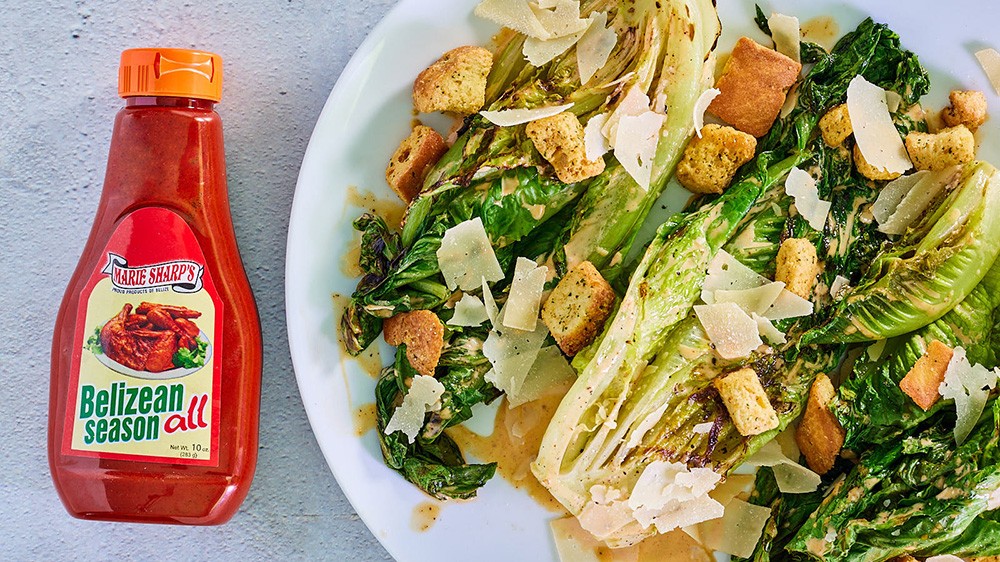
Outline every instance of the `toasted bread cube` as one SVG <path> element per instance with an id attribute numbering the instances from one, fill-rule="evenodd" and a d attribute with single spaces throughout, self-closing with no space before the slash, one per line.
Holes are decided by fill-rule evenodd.
<path id="1" fill-rule="evenodd" d="M 908 134 L 905 140 L 906 149 L 916 170 L 941 170 L 952 166 L 970 162 L 975 159 L 975 140 L 971 131 L 964 125 L 960 125 L 954 127 L 943 129 L 936 133 L 923 133 L 914 131 Z"/>
<path id="2" fill-rule="evenodd" d="M 943 109 L 941 113 L 941 118 L 948 127 L 953 127 L 964 124 L 970 131 L 974 132 L 987 120 L 987 101 L 983 92 L 971 90 L 967 91 L 954 90 L 950 94 L 950 107 Z"/>
<path id="3" fill-rule="evenodd" d="M 836 106 L 826 112 L 820 120 L 818 125 L 823 139 L 826 144 L 831 147 L 836 147 L 841 145 L 853 132 L 853 128 L 850 120 L 847 103 Z"/>
<path id="4" fill-rule="evenodd" d="M 928 346 L 925 352 L 916 362 L 899 384 L 901 390 L 915 402 L 923 411 L 928 411 L 940 398 L 939 387 L 944 380 L 948 365 L 952 358 L 953 349 L 937 340 L 933 340 Z"/>
<path id="5" fill-rule="evenodd" d="M 798 238 L 790 238 L 781 243 L 777 257 L 775 280 L 785 283 L 787 290 L 805 299 L 809 300 L 817 276 L 820 270 L 815 246 L 806 239 Z"/>
<path id="6" fill-rule="evenodd" d="M 895 173 L 886 171 L 885 169 L 877 168 L 868 163 L 865 159 L 858 145 L 855 144 L 853 151 L 853 158 L 855 167 L 860 174 L 868 179 L 877 180 L 891 180 L 901 176 L 901 173 Z"/>
<path id="7" fill-rule="evenodd" d="M 990 556 L 986 557 L 980 557 L 968 558 L 969 562 L 1000 562 L 1000 556 Z"/>
<path id="8" fill-rule="evenodd" d="M 569 356 L 573 356 L 594 341 L 612 312 L 616 298 L 613 290 L 591 262 L 585 261 L 577 265 L 564 276 L 553 290 L 542 307 L 541 318 L 564 353 Z"/>
<path id="9" fill-rule="evenodd" d="M 714 383 L 735 426 L 741 435 L 746 436 L 757 435 L 778 428 L 780 424 L 777 414 L 770 402 L 757 374 L 753 369 L 747 367 L 731 373 L 723 377 L 715 379 Z"/>
<path id="10" fill-rule="evenodd" d="M 393 346 L 406 345 L 406 356 L 412 367 L 420 374 L 432 376 L 440 358 L 444 343 L 444 327 L 439 318 L 433 312 L 426 310 L 418 310 L 409 312 L 399 313 L 384 321 L 383 327 L 385 342 Z"/>
<path id="11" fill-rule="evenodd" d="M 444 140 L 433 128 L 420 125 L 415 127 L 407 139 L 402 142 L 393 155 L 386 170 L 386 180 L 389 185 L 405 203 L 410 203 L 422 190 L 423 181 L 431 167 L 436 163 L 447 150 Z"/>
<path id="12" fill-rule="evenodd" d="M 486 80 L 493 64 L 493 54 L 486 48 L 470 46 L 463 46 L 448 51 L 441 58 L 419 74 L 414 84 L 413 97 L 415 108 L 422 113 L 445 111 L 466 115 L 478 112 L 485 103 Z"/>
<path id="13" fill-rule="evenodd" d="M 742 37 L 735 46 L 716 85 L 721 92 L 710 104 L 708 111 L 739 129 L 757 138 L 767 134 L 783 106 L 788 91 L 800 76 L 801 64 L 774 50 L 763 46 L 746 37 Z"/>
<path id="14" fill-rule="evenodd" d="M 598 175 L 604 171 L 605 165 L 603 158 L 598 158 L 594 161 L 587 160 L 584 139 L 584 128 L 573 113 L 565 112 L 528 123 L 525 130 L 538 152 L 553 166 L 560 181 L 567 183 L 575 183 Z"/>
<path id="15" fill-rule="evenodd" d="M 751 135 L 737 130 L 732 127 L 709 124 L 702 127 L 702 137 L 693 137 L 685 149 L 676 171 L 678 180 L 685 188 L 695 193 L 722 193 L 730 184 L 739 167 L 752 159 L 755 155 L 756 139 Z"/>
<path id="16" fill-rule="evenodd" d="M 830 471 L 839 455 L 845 441 L 846 433 L 832 412 L 829 407 L 837 394 L 829 378 L 824 374 L 820 374 L 811 387 L 804 414 L 796 433 L 796 441 L 810 468 L 815 472 L 821 475 Z"/>

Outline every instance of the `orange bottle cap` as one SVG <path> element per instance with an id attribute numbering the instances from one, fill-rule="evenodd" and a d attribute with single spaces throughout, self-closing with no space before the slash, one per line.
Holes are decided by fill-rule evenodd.
<path id="1" fill-rule="evenodd" d="M 137 96 L 166 96 L 205 99 L 217 102 L 221 100 L 222 86 L 222 60 L 220 56 L 212 53 L 185 49 L 171 49 L 144 48 L 125 50 L 121 56 L 118 91 L 120 96 L 124 98 Z"/>

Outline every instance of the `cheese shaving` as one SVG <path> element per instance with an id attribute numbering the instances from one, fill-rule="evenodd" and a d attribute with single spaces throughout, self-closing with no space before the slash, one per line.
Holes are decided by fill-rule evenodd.
<path id="1" fill-rule="evenodd" d="M 885 349 L 888 340 L 879 340 L 868 347 L 867 352 L 870 360 L 874 361 L 880 358 Z"/>
<path id="2" fill-rule="evenodd" d="M 491 111 L 482 111 L 481 115 L 493 124 L 504 127 L 523 124 L 559 114 L 572 108 L 574 103 L 564 104 L 564 105 L 527 109 L 522 108 Z"/>
<path id="3" fill-rule="evenodd" d="M 542 295 L 548 272 L 548 268 L 544 266 L 539 267 L 536 263 L 520 256 L 516 262 L 514 274 L 505 308 L 506 312 L 503 318 L 503 325 L 510 328 L 532 332 L 536 327 Z"/>
<path id="4" fill-rule="evenodd" d="M 537 39 L 549 39 L 552 35 L 545 27 L 531 8 L 528 0 L 485 0 L 476 6 L 474 12 L 476 16 L 483 18 L 515 31 Z"/>
<path id="5" fill-rule="evenodd" d="M 774 321 L 811 315 L 813 311 L 813 303 L 785 289 L 763 315 L 767 319 Z"/>
<path id="6" fill-rule="evenodd" d="M 479 287 L 482 277 L 491 282 L 502 280 L 504 276 L 488 236 L 485 231 L 481 218 L 476 217 L 446 230 L 442 238 L 441 246 L 436 253 L 440 269 L 450 290 L 461 289 L 465 292 Z"/>
<path id="7" fill-rule="evenodd" d="M 610 150 L 610 146 L 602 131 L 610 115 L 609 113 L 603 113 L 598 115 L 591 117 L 584 129 L 584 139 L 586 158 L 590 161 L 595 161 L 603 156 Z"/>
<path id="8" fill-rule="evenodd" d="M 964 562 L 963 559 L 953 555 L 948 554 L 946 555 L 939 555 L 930 557 L 925 560 L 925 562 Z"/>
<path id="9" fill-rule="evenodd" d="M 522 384 L 514 391 L 507 393 L 508 408 L 513 408 L 525 403 L 535 400 L 547 394 L 551 389 L 558 388 L 575 378 L 576 374 L 562 353 L 558 346 L 548 346 L 539 351 L 536 358 Z"/>
<path id="10" fill-rule="evenodd" d="M 535 17 L 549 34 L 549 38 L 562 37 L 585 31 L 591 20 L 580 18 L 580 0 L 542 0 L 537 2 L 530 2 L 529 6 Z"/>
<path id="11" fill-rule="evenodd" d="M 1000 52 L 992 48 L 988 48 L 975 52 L 976 57 L 997 94 L 1000 95 Z"/>
<path id="12" fill-rule="evenodd" d="M 709 520 L 721 517 L 724 511 L 722 504 L 711 498 L 708 494 L 721 480 L 721 475 L 707 468 L 699 468 L 689 469 L 686 465 L 657 460 L 650 463 L 643 471 L 630 494 L 627 504 L 632 511 L 636 521 L 645 528 L 653 524 L 658 532 L 663 533 Z"/>
<path id="13" fill-rule="evenodd" d="M 632 85 L 625 95 L 620 101 L 604 125 L 602 131 L 606 138 L 613 142 L 616 139 L 618 126 L 622 117 L 627 116 L 637 116 L 649 111 L 650 105 L 650 101 L 644 90 L 639 85 Z"/>
<path id="14" fill-rule="evenodd" d="M 990 390 L 996 388 L 1000 374 L 1000 369 L 990 370 L 980 364 L 970 364 L 965 349 L 961 347 L 956 347 L 946 370 L 944 380 L 938 389 L 943 399 L 954 400 L 957 418 L 954 433 L 956 443 L 962 445 L 978 422 L 987 402 Z"/>
<path id="15" fill-rule="evenodd" d="M 441 407 L 440 398 L 445 391 L 444 386 L 432 376 L 417 375 L 412 378 L 411 385 L 404 397 L 402 403 L 395 410 L 384 430 L 385 435 L 389 435 L 397 431 L 402 431 L 407 438 L 409 443 L 413 443 L 423 425 L 426 412 L 438 411 Z"/>
<path id="16" fill-rule="evenodd" d="M 780 491 L 784 493 L 796 494 L 813 492 L 817 490 L 822 480 L 819 475 L 789 458 L 784 453 L 780 445 L 775 439 L 764 445 L 759 451 L 746 461 L 748 465 L 755 466 L 771 467 Z"/>
<path id="17" fill-rule="evenodd" d="M 959 166 L 942 170 L 929 172 L 921 176 L 919 180 L 907 191 L 885 222 L 880 222 L 878 230 L 887 234 L 903 234 L 910 225 L 924 213 L 927 208 L 956 176 L 960 170 Z"/>
<path id="18" fill-rule="evenodd" d="M 826 222 L 832 203 L 819 198 L 816 180 L 807 172 L 796 167 L 789 172 L 785 182 L 785 192 L 795 198 L 795 206 L 800 215 L 802 215 L 813 229 L 822 232 Z"/>
<path id="19" fill-rule="evenodd" d="M 901 104 L 903 99 L 901 95 L 894 91 L 890 90 L 886 90 L 886 96 L 887 108 L 890 113 L 895 113 L 899 108 Z"/>
<path id="20" fill-rule="evenodd" d="M 885 90 L 869 82 L 859 75 L 852 79 L 847 90 L 847 107 L 856 142 L 865 160 L 873 167 L 894 174 L 901 174 L 912 168 L 905 146 L 893 122 L 888 109 Z"/>
<path id="21" fill-rule="evenodd" d="M 744 358 L 763 344 L 758 332 L 757 322 L 733 302 L 707 305 L 695 305 L 694 310 L 706 333 L 713 344 L 716 352 L 724 359 L 733 359 Z"/>
<path id="22" fill-rule="evenodd" d="M 771 515 L 771 508 L 753 505 L 736 497 L 726 506 L 723 517 L 717 525 L 726 532 L 709 534 L 704 544 L 707 548 L 742 558 L 750 558 L 755 550 L 767 522 Z"/>
<path id="23" fill-rule="evenodd" d="M 755 288 L 768 284 L 769 280 L 740 262 L 733 256 L 724 250 L 720 250 L 709 263 L 708 274 L 703 284 L 701 298 L 707 304 L 715 304 L 715 291 L 720 290 L 728 290 L 732 291 Z"/>
<path id="24" fill-rule="evenodd" d="M 768 20 L 768 26 L 775 44 L 775 49 L 780 53 L 790 58 L 796 62 L 801 62 L 800 51 L 800 26 L 798 18 L 777 13 L 772 13 Z"/>
<path id="25" fill-rule="evenodd" d="M 665 121 L 665 116 L 651 111 L 647 111 L 639 116 L 623 116 L 619 121 L 613 145 L 615 150 L 615 155 L 623 167 L 642 189 L 649 190 L 653 161 L 658 143 L 660 131 Z"/>
<path id="26" fill-rule="evenodd" d="M 830 296 L 835 300 L 841 300 L 842 296 L 841 293 L 849 287 L 850 280 L 840 275 L 837 275 L 832 283 L 830 287 Z"/>
<path id="27" fill-rule="evenodd" d="M 607 12 L 601 12 L 590 15 L 591 21 L 590 25 L 577 44 L 577 63 L 580 75 L 581 85 L 586 85 L 600 69 L 604 67 L 617 42 L 617 33 L 612 29 L 606 28 L 607 22 Z"/>
<path id="28" fill-rule="evenodd" d="M 773 345 L 785 345 L 787 341 L 785 334 L 778 330 L 770 320 L 755 313 L 750 314 L 757 324 L 759 334 L 765 339 Z"/>
<path id="29" fill-rule="evenodd" d="M 527 37 L 522 48 L 522 53 L 531 65 L 539 67 L 551 61 L 566 51 L 579 41 L 585 32 L 581 31 L 570 35 L 543 40 L 531 37 Z"/>
<path id="30" fill-rule="evenodd" d="M 798 84 L 795 84 L 790 90 L 786 96 L 786 98 L 779 113 L 780 118 L 784 119 L 796 108 L 800 93 Z"/>
<path id="31" fill-rule="evenodd" d="M 480 325 L 484 322 L 489 319 L 485 305 L 479 298 L 469 294 L 463 294 L 462 298 L 456 303 L 453 316 L 447 323 L 448 325 L 471 327 Z"/>
<path id="32" fill-rule="evenodd" d="M 733 290 L 715 290 L 714 298 L 716 303 L 733 302 L 748 313 L 764 314 L 779 297 L 785 286 L 784 282 L 772 282 L 761 286 L 747 289 Z"/>
<path id="33" fill-rule="evenodd" d="M 496 327 L 498 324 L 497 322 L 499 311 L 494 298 L 488 284 L 487 279 L 483 276 L 482 281 L 483 301 L 487 316 L 490 321 L 492 327 Z"/>
<path id="34" fill-rule="evenodd" d="M 534 331 L 524 331 L 500 326 L 506 313 L 506 307 L 501 311 L 498 325 L 489 334 L 483 346 L 483 352 L 493 367 L 484 378 L 506 393 L 517 395 L 529 374 L 534 363 L 548 334 L 548 330 L 543 323 L 538 323 Z"/>
<path id="35" fill-rule="evenodd" d="M 887 222 L 890 216 L 895 212 L 905 195 L 923 178 L 931 172 L 924 170 L 909 175 L 901 176 L 891 181 L 882 188 L 876 200 L 873 204 L 871 208 L 872 213 L 876 221 L 881 225 Z"/>
<path id="36" fill-rule="evenodd" d="M 712 88 L 703 92 L 696 101 L 693 110 L 693 120 L 695 132 L 701 139 L 702 135 L 701 131 L 704 125 L 704 118 L 706 110 L 714 99 L 721 94 L 720 89 Z"/>
<path id="37" fill-rule="evenodd" d="M 714 426 L 714 422 L 706 422 L 704 423 L 696 424 L 692 429 L 693 432 L 697 434 L 707 434 L 711 431 Z"/>

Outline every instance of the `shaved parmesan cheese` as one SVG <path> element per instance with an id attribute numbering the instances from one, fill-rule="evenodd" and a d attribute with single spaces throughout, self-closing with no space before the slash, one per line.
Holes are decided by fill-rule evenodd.
<path id="1" fill-rule="evenodd" d="M 842 291 L 849 287 L 849 279 L 837 274 L 830 287 L 830 295 L 835 300 L 840 300 Z"/>
<path id="2" fill-rule="evenodd" d="M 724 359 L 734 359 L 746 357 L 753 351 L 763 344 L 758 332 L 757 323 L 745 312 L 734 303 L 721 303 L 708 305 L 695 305 L 694 310 L 706 333 L 713 344 L 717 353 Z"/>
<path id="3" fill-rule="evenodd" d="M 706 422 L 698 424 L 693 427 L 693 432 L 699 434 L 708 434 L 714 426 L 714 422 Z"/>
<path id="4" fill-rule="evenodd" d="M 501 320 L 489 334 L 483 346 L 483 352 L 493 367 L 484 378 L 506 393 L 517 395 L 529 374 L 549 331 L 543 323 L 539 323 L 534 331 L 524 331 L 500 326 L 506 313 L 506 305 L 500 316 Z"/>
<path id="5" fill-rule="evenodd" d="M 487 316 L 490 321 L 492 327 L 496 327 L 498 324 L 497 322 L 499 311 L 494 298 L 488 284 L 487 279 L 483 276 L 482 281 L 483 301 Z"/>
<path id="6" fill-rule="evenodd" d="M 909 226 L 924 213 L 927 208 L 960 172 L 960 167 L 951 167 L 943 170 L 928 172 L 922 176 L 905 194 L 885 222 L 880 222 L 878 230 L 887 234 L 903 234 Z"/>
<path id="7" fill-rule="evenodd" d="M 871 211 L 877 222 L 881 225 L 887 222 L 890 216 L 895 212 L 903 198 L 920 180 L 931 172 L 923 170 L 909 175 L 901 176 L 891 181 L 882 188 L 876 200 L 872 206 Z"/>
<path id="8" fill-rule="evenodd" d="M 536 358 L 522 384 L 513 391 L 507 393 L 508 407 L 512 408 L 537 399 L 545 395 L 549 390 L 560 386 L 574 379 L 576 374 L 562 353 L 558 346 L 548 346 L 539 351 Z"/>
<path id="9" fill-rule="evenodd" d="M 887 108 L 890 113 L 895 113 L 899 108 L 902 102 L 902 96 L 896 92 L 891 90 L 886 90 L 886 96 Z"/>
<path id="10" fill-rule="evenodd" d="M 772 467 L 780 492 L 793 494 L 808 493 L 817 490 L 821 482 L 821 477 L 814 472 L 802 466 L 785 455 L 780 445 L 775 439 L 764 445 L 757 453 L 747 460 L 747 464 L 754 466 Z"/>
<path id="11" fill-rule="evenodd" d="M 602 129 L 607 122 L 610 115 L 609 113 L 602 113 L 591 118 L 587 123 L 584 129 L 584 139 L 586 158 L 590 161 L 595 161 L 603 156 L 611 149 L 607 139 L 603 134 Z"/>
<path id="12" fill-rule="evenodd" d="M 769 280 L 740 262 L 733 256 L 724 250 L 720 250 L 709 263 L 708 274 L 703 284 L 701 299 L 708 304 L 715 303 L 714 293 L 718 290 L 739 290 L 756 288 L 768 284 Z"/>
<path id="13" fill-rule="evenodd" d="M 783 119 L 789 115 L 796 107 L 800 94 L 798 85 L 796 83 L 788 93 L 780 111 L 779 116 Z"/>
<path id="14" fill-rule="evenodd" d="M 658 143 L 660 130 L 663 126 L 666 116 L 648 111 L 638 116 L 623 116 L 619 121 L 614 142 L 615 155 L 623 167 L 642 189 L 648 190 L 650 182 L 653 161 Z"/>
<path id="15" fill-rule="evenodd" d="M 634 517 L 644 528 L 653 525 L 661 533 L 722 517 L 724 510 L 722 504 L 711 498 L 708 494 L 721 480 L 721 475 L 707 468 L 699 468 L 689 469 L 685 464 L 662 461 L 652 461 L 643 471 L 630 494 L 627 504 L 632 511 Z"/>
<path id="16" fill-rule="evenodd" d="M 493 124 L 506 127 L 523 124 L 559 114 L 572 108 L 574 104 L 569 102 L 569 104 L 531 109 L 514 109 L 491 111 L 482 111 L 481 115 Z"/>
<path id="17" fill-rule="evenodd" d="M 813 303 L 787 290 L 782 291 L 775 301 L 763 315 L 766 318 L 772 321 L 811 315 L 813 311 Z"/>
<path id="18" fill-rule="evenodd" d="M 796 62 L 800 62 L 800 26 L 798 18 L 777 13 L 772 13 L 768 20 L 768 26 L 775 44 L 775 48 L 778 52 L 787 56 Z"/>
<path id="19" fill-rule="evenodd" d="M 516 263 L 514 274 L 504 312 L 503 325 L 507 327 L 530 332 L 534 330 L 537 322 L 542 295 L 547 276 L 548 268 L 544 266 L 539 267 L 536 263 L 520 256 Z"/>
<path id="20" fill-rule="evenodd" d="M 540 0 L 542 1 L 529 3 L 529 7 L 542 26 L 549 34 L 549 38 L 561 37 L 585 31 L 591 20 L 580 18 L 580 0 Z"/>
<path id="21" fill-rule="evenodd" d="M 619 102 L 602 129 L 605 137 L 612 141 L 616 140 L 618 126 L 622 117 L 627 116 L 638 116 L 649 111 L 650 105 L 650 101 L 644 90 L 639 85 L 633 85 Z"/>
<path id="22" fill-rule="evenodd" d="M 901 174 L 912 168 L 906 149 L 889 113 L 886 98 L 885 90 L 869 82 L 859 75 L 852 79 L 847 90 L 847 107 L 856 142 L 865 160 L 875 168 L 895 174 Z"/>
<path id="23" fill-rule="evenodd" d="M 699 138 L 702 136 L 701 131 L 704 125 L 704 118 L 705 112 L 711 103 L 722 92 L 718 89 L 712 88 L 703 92 L 696 101 L 693 110 L 693 117 L 694 129 Z"/>
<path id="24" fill-rule="evenodd" d="M 410 443 L 413 443 L 420 430 L 423 426 L 425 414 L 432 411 L 438 411 L 441 407 L 440 398 L 445 391 L 444 386 L 432 376 L 417 375 L 412 378 L 411 386 L 403 398 L 402 404 L 396 408 L 384 431 L 387 436 L 397 431 L 402 431 Z"/>
<path id="25" fill-rule="evenodd" d="M 755 288 L 735 290 L 716 290 L 714 296 L 716 303 L 733 302 L 748 313 L 764 314 L 781 294 L 785 286 L 784 282 L 772 282 Z"/>
<path id="26" fill-rule="evenodd" d="M 480 217 L 476 217 L 446 230 L 442 239 L 441 246 L 436 253 L 440 269 L 450 290 L 461 289 L 465 292 L 479 287 L 481 278 L 485 278 L 491 282 L 502 280 L 504 276 Z"/>
<path id="27" fill-rule="evenodd" d="M 822 231 L 826 222 L 832 203 L 819 198 L 816 180 L 807 172 L 796 167 L 789 172 L 785 182 L 785 190 L 787 194 L 794 197 L 796 209 L 806 220 L 812 228 L 818 231 Z"/>
<path id="28" fill-rule="evenodd" d="M 759 334 L 773 345 L 783 345 L 787 343 L 785 334 L 778 330 L 770 320 L 755 313 L 754 312 L 751 316 L 757 324 Z"/>
<path id="29" fill-rule="evenodd" d="M 753 505 L 740 499 L 733 499 L 726 507 L 723 517 L 718 524 L 726 532 L 716 533 L 711 533 L 704 544 L 707 548 L 743 558 L 751 557 L 760 539 L 764 528 L 771 514 L 770 508 Z"/>
<path id="30" fill-rule="evenodd" d="M 526 39 L 522 48 L 522 53 L 531 65 L 539 67 L 544 65 L 563 53 L 579 41 L 579 40 L 585 32 L 581 31 L 570 35 L 543 40 L 530 37 Z"/>
<path id="31" fill-rule="evenodd" d="M 484 0 L 473 10 L 476 16 L 492 21 L 502 26 L 534 38 L 547 39 L 553 35 L 545 28 L 532 9 L 528 0 Z"/>
<path id="32" fill-rule="evenodd" d="M 925 560 L 925 562 L 964 562 L 963 559 L 953 555 L 947 554 L 949 555 L 939 555 L 930 557 Z"/>
<path id="33" fill-rule="evenodd" d="M 954 433 L 956 443 L 962 445 L 978 422 L 985 407 L 989 394 L 989 390 L 996 388 L 1000 374 L 1000 369 L 990 370 L 980 364 L 970 364 L 965 349 L 961 347 L 956 347 L 946 370 L 944 381 L 940 384 L 939 392 L 944 399 L 954 400 L 957 417 Z"/>
<path id="34" fill-rule="evenodd" d="M 979 51 L 974 54 L 984 70 L 995 91 L 1000 95 L 1000 52 L 992 48 L 988 48 Z"/>
<path id="35" fill-rule="evenodd" d="M 580 75 L 581 85 L 586 85 L 593 77 L 606 63 L 617 42 L 617 33 L 612 29 L 606 28 L 607 22 L 607 12 L 601 12 L 590 15 L 590 26 L 580 39 L 577 48 L 577 63 Z"/>
<path id="36" fill-rule="evenodd" d="M 887 340 L 880 340 L 869 346 L 867 351 L 870 359 L 873 361 L 879 359 L 884 351 L 886 346 Z"/>
<path id="37" fill-rule="evenodd" d="M 450 325 L 471 327 L 480 325 L 489 318 L 486 307 L 480 299 L 470 294 L 463 294 L 462 298 L 456 303 L 453 316 L 447 323 Z"/>

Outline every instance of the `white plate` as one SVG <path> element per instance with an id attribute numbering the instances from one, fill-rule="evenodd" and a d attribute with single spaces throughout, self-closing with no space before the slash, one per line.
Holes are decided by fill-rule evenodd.
<path id="1" fill-rule="evenodd" d="M 384 167 L 399 141 L 407 135 L 412 117 L 410 91 L 416 74 L 448 49 L 465 44 L 485 44 L 497 28 L 471 15 L 477 0 L 402 0 L 368 36 L 339 78 L 316 125 L 300 171 L 289 227 L 286 272 L 286 299 L 289 341 L 298 384 L 314 433 L 335 477 L 362 519 L 390 553 L 399 561 L 426 561 L 467 555 L 478 560 L 547 560 L 556 558 L 547 523 L 552 515 L 497 476 L 482 489 L 476 501 L 445 504 L 436 524 L 424 533 L 410 529 L 414 507 L 429 499 L 383 464 L 374 431 L 357 438 L 353 413 L 357 407 L 373 402 L 374 381 L 355 361 L 344 358 L 336 334 L 337 322 L 330 293 L 351 294 L 357 281 L 343 273 L 344 254 L 357 240 L 350 223 L 363 210 L 351 204 L 350 185 L 389 200 L 394 197 L 384 181 Z M 871 3 L 863 0 L 799 2 L 761 2 L 763 8 L 795 15 L 803 21 L 819 15 L 834 15 L 842 33 L 854 28 L 867 13 L 900 33 L 905 46 L 917 52 L 932 78 L 933 90 L 925 99 L 932 108 L 945 106 L 948 91 L 956 86 L 987 91 L 991 109 L 999 111 L 998 100 L 972 55 L 995 35 L 1000 9 L 991 3 L 968 0 L 950 2 L 946 7 L 932 1 Z M 719 49 L 726 53 L 743 34 L 765 41 L 753 24 L 753 1 L 719 0 L 724 32 Z M 1000 131 L 989 121 L 980 134 L 987 138 L 979 156 L 1000 164 Z"/>

